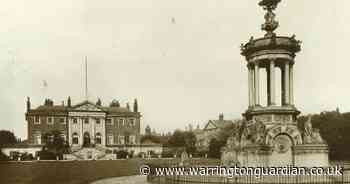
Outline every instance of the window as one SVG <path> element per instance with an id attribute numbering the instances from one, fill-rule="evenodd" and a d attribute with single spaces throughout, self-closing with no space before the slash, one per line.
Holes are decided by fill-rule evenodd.
<path id="1" fill-rule="evenodd" d="M 47 124 L 53 125 L 51 124 L 53 124 L 53 118 L 51 117 L 47 117 Z"/>
<path id="2" fill-rule="evenodd" d="M 113 124 L 112 118 L 109 118 L 106 120 L 106 124 L 110 125 L 114 125 Z"/>
<path id="3" fill-rule="evenodd" d="M 84 121 L 85 124 L 89 124 L 89 118 L 85 118 Z"/>
<path id="4" fill-rule="evenodd" d="M 62 133 L 60 136 L 61 136 L 64 141 L 66 141 L 66 135 Z"/>
<path id="5" fill-rule="evenodd" d="M 125 143 L 125 137 L 120 135 L 119 137 L 118 135 L 118 144 L 124 145 Z"/>
<path id="6" fill-rule="evenodd" d="M 48 137 L 48 141 L 52 143 L 54 140 L 54 136 L 53 135 L 49 135 Z"/>
<path id="7" fill-rule="evenodd" d="M 79 140 L 78 138 L 78 134 L 76 132 L 72 134 L 72 144 L 78 144 Z"/>
<path id="8" fill-rule="evenodd" d="M 129 139 L 129 143 L 132 144 L 136 144 L 136 136 L 134 135 L 130 135 Z"/>
<path id="9" fill-rule="evenodd" d="M 77 118 L 73 118 L 73 123 L 76 124 L 78 123 Z"/>
<path id="10" fill-rule="evenodd" d="M 101 142 L 101 133 L 96 133 L 95 144 L 101 144 L 102 140 Z"/>
<path id="11" fill-rule="evenodd" d="M 132 119 L 129 119 L 129 122 L 130 126 L 135 126 L 135 121 L 132 117 Z"/>
<path id="12" fill-rule="evenodd" d="M 114 136 L 112 135 L 108 135 L 108 143 L 109 145 L 113 145 L 114 143 Z"/>
<path id="13" fill-rule="evenodd" d="M 41 134 L 42 133 L 39 132 L 35 133 L 34 138 L 34 144 L 40 145 L 41 143 Z"/>
<path id="14" fill-rule="evenodd" d="M 124 119 L 122 118 L 120 119 L 119 120 L 119 126 L 124 126 Z"/>
<path id="15" fill-rule="evenodd" d="M 60 119 L 59 117 L 59 121 L 61 124 L 65 124 L 65 119 L 66 118 L 62 117 Z"/>
<path id="16" fill-rule="evenodd" d="M 101 122 L 101 121 L 98 117 L 96 120 L 96 124 L 100 124 Z"/>
<path id="17" fill-rule="evenodd" d="M 35 116 L 34 119 L 34 124 L 40 124 L 40 117 L 39 116 Z"/>

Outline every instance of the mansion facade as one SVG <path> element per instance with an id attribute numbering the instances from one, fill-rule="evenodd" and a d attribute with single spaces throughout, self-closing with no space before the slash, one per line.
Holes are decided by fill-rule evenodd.
<path id="1" fill-rule="evenodd" d="M 69 96 L 66 105 L 64 102 L 60 105 L 55 105 L 51 99 L 46 99 L 43 105 L 33 108 L 32 109 L 29 97 L 27 100 L 27 109 L 25 116 L 28 126 L 28 143 L 31 145 L 44 145 L 44 135 L 49 134 L 54 131 L 59 131 L 64 140 L 72 147 L 83 147 L 100 146 L 105 147 L 140 145 L 140 122 L 141 114 L 138 110 L 137 100 L 135 99 L 132 111 L 128 103 L 125 107 L 121 107 L 118 101 L 114 100 L 107 106 L 103 106 L 100 98 L 95 104 L 87 100 L 77 104 L 73 105 Z"/>

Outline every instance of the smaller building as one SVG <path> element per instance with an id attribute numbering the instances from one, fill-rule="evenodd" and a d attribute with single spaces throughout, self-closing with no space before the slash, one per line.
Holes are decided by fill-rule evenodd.
<path id="1" fill-rule="evenodd" d="M 209 147 L 210 140 L 214 138 L 217 138 L 221 130 L 222 130 L 232 125 L 236 121 L 232 120 L 225 120 L 223 114 L 220 114 L 218 119 L 216 120 L 209 120 L 205 125 L 203 129 L 199 129 L 199 127 L 193 131 L 195 135 L 197 140 L 196 145 L 198 151 L 208 151 Z"/>

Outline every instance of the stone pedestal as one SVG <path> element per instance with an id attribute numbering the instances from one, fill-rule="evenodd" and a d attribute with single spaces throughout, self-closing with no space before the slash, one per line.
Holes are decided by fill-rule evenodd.
<path id="1" fill-rule="evenodd" d="M 325 167 L 329 166 L 329 159 L 328 155 L 329 151 L 328 149 L 328 145 L 324 144 L 305 144 L 301 145 L 297 145 L 293 147 L 294 157 L 294 165 L 300 167 Z"/>

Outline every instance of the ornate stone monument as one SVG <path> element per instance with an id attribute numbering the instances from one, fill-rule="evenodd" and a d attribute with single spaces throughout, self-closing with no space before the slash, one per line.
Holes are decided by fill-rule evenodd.
<path id="1" fill-rule="evenodd" d="M 241 44 L 241 54 L 246 57 L 248 71 L 249 101 L 249 106 L 246 112 L 243 114 L 244 120 L 235 134 L 229 138 L 226 146 L 222 151 L 222 161 L 227 164 L 237 164 L 247 166 L 285 166 L 289 165 L 300 166 L 328 166 L 328 147 L 321 137 L 318 130 L 312 128 L 311 121 L 311 116 L 306 123 L 303 130 L 298 129 L 297 124 L 297 117 L 300 113 L 294 105 L 293 72 L 293 66 L 295 62 L 296 53 L 301 50 L 301 41 L 296 40 L 294 35 L 289 37 L 285 36 L 277 36 L 274 31 L 278 28 L 279 24 L 275 19 L 275 15 L 274 11 L 281 0 L 260 0 L 259 5 L 268 12 L 265 15 L 265 22 L 262 26 L 262 30 L 266 31 L 264 37 L 255 39 L 251 37 L 247 44 Z M 260 72 L 266 72 L 267 96 L 267 102 L 266 106 L 261 104 L 260 85 L 261 87 Z M 280 94 L 281 98 L 279 103 L 276 98 L 276 77 L 280 77 L 281 85 Z M 275 71 L 279 68 L 281 76 L 277 76 Z"/>

